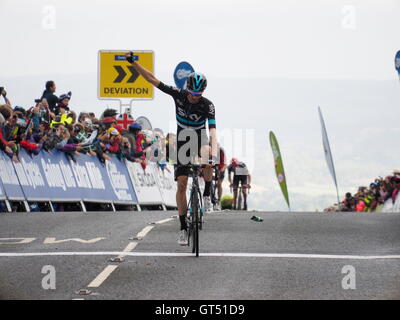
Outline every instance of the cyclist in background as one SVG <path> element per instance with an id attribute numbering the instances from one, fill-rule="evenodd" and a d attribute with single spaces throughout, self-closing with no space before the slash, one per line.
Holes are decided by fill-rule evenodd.
<path id="1" fill-rule="evenodd" d="M 237 158 L 232 158 L 230 165 L 228 167 L 228 177 L 231 189 L 233 188 L 234 197 L 233 201 L 234 205 L 234 210 L 236 210 L 236 199 L 237 201 L 239 183 L 241 183 L 244 202 L 244 210 L 247 210 L 247 189 L 251 189 L 251 176 L 245 163 L 243 162 L 239 162 Z M 233 181 L 231 175 L 233 172 Z"/>
<path id="2" fill-rule="evenodd" d="M 222 195 L 222 184 L 225 177 L 225 172 L 227 167 L 228 167 L 226 163 L 226 155 L 224 149 L 218 144 L 219 155 L 217 168 L 218 170 L 218 178 L 216 186 L 217 188 L 217 193 L 218 199 L 217 210 L 221 210 L 221 203 L 220 203 Z"/>

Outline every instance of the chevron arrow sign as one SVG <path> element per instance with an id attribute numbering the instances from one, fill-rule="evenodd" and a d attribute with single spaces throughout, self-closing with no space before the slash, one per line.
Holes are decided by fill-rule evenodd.
<path id="1" fill-rule="evenodd" d="M 145 80 L 125 58 L 125 54 L 129 51 L 120 51 L 100 50 L 98 56 L 98 95 L 99 99 L 116 98 L 149 99 L 153 99 L 153 86 Z M 130 50 L 134 52 L 134 59 L 151 72 L 154 72 L 154 55 L 153 51 L 146 51 Z"/>

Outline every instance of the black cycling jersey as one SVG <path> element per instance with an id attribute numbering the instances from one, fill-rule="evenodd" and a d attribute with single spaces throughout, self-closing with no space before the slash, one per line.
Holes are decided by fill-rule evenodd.
<path id="1" fill-rule="evenodd" d="M 201 146 L 210 144 L 206 133 L 206 123 L 208 122 L 209 129 L 216 128 L 215 113 L 215 107 L 211 101 L 202 96 L 198 103 L 193 104 L 188 101 L 189 91 L 166 85 L 164 83 L 160 82 L 158 89 L 171 96 L 174 100 L 176 108 L 177 132 L 177 149 L 176 153 L 177 157 L 177 162 L 175 166 L 175 180 L 180 176 L 189 176 L 189 170 L 186 165 L 190 162 L 193 156 L 200 155 Z M 191 133 L 195 132 L 195 138 Z M 180 151 L 182 147 L 183 152 Z"/>
<path id="2" fill-rule="evenodd" d="M 239 164 L 234 168 L 232 164 L 231 163 L 228 167 L 228 172 L 229 176 L 232 172 L 234 173 L 234 177 L 237 176 L 248 176 L 249 174 L 248 168 L 247 167 L 245 163 L 241 162 L 239 162 Z"/>
<path id="3" fill-rule="evenodd" d="M 208 119 L 208 129 L 216 128 L 215 113 L 215 108 L 212 102 L 206 98 L 202 96 L 199 102 L 195 104 L 190 103 L 187 98 L 188 94 L 189 94 L 187 90 L 181 89 L 174 87 L 165 85 L 164 83 L 160 82 L 158 88 L 165 93 L 171 95 L 175 101 L 176 111 L 176 118 L 178 126 L 178 134 L 181 129 L 192 129 L 198 131 L 206 128 L 206 123 Z"/>

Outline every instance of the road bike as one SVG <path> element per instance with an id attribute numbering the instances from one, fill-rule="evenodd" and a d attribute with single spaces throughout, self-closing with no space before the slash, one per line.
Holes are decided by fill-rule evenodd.
<path id="1" fill-rule="evenodd" d="M 203 222 L 203 216 L 204 212 L 203 201 L 201 191 L 199 184 L 199 178 L 201 171 L 202 165 L 194 164 L 190 164 L 189 167 L 190 171 L 189 176 L 192 177 L 192 184 L 191 188 L 189 201 L 188 206 L 189 211 L 188 218 L 188 246 L 192 245 L 192 253 L 195 253 L 197 258 L 199 255 L 199 232 L 202 228 Z"/>
<path id="2" fill-rule="evenodd" d="M 210 191 L 210 196 L 211 202 L 213 206 L 213 210 L 217 210 L 218 208 L 219 201 L 217 197 L 218 189 L 217 190 L 217 185 L 219 178 L 219 171 L 217 167 L 215 165 L 213 168 L 213 178 L 211 182 Z"/>
<path id="3" fill-rule="evenodd" d="M 243 185 L 240 181 L 240 186 L 237 187 L 237 194 L 236 201 L 233 205 L 233 208 L 236 208 L 236 210 L 242 210 L 242 202 L 245 202 L 242 200 L 244 200 L 242 196 L 242 192 L 243 188 L 248 190 L 248 193 L 250 193 L 250 186 L 247 184 Z M 232 193 L 232 189 L 231 187 L 231 191 Z M 244 206 L 243 204 L 243 208 L 244 210 Z M 247 208 L 246 209 L 247 211 Z"/>

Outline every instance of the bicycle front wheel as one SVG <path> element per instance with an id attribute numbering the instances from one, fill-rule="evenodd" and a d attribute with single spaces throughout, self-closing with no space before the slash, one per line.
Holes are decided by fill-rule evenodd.
<path id="1" fill-rule="evenodd" d="M 192 197 L 193 195 L 192 202 L 192 217 L 193 221 L 192 222 L 193 226 L 192 231 L 192 253 L 195 253 L 197 258 L 199 255 L 199 201 L 198 194 L 197 192 L 193 192 Z"/>

